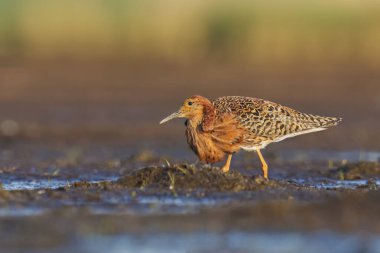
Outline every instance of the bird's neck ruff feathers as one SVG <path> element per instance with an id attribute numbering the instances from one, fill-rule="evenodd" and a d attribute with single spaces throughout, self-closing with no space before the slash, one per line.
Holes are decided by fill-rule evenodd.
<path id="1" fill-rule="evenodd" d="M 207 102 L 209 102 L 208 104 L 204 104 L 203 113 L 203 118 L 201 124 L 202 130 L 206 132 L 211 131 L 213 130 L 216 117 L 216 114 L 214 106 L 212 105 L 210 101 Z"/>
<path id="2" fill-rule="evenodd" d="M 213 130 L 216 117 L 216 114 L 215 109 L 212 103 L 207 98 L 200 96 L 193 96 L 198 100 L 197 102 L 202 105 L 203 109 L 204 110 L 200 111 L 192 116 L 189 120 L 191 126 L 195 128 L 199 127 L 200 126 L 202 130 L 206 132 L 211 131 Z"/>

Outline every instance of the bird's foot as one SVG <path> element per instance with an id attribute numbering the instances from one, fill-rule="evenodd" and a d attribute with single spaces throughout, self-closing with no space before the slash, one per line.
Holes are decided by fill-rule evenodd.
<path id="1" fill-rule="evenodd" d="M 230 169 L 229 166 L 223 166 L 222 169 L 223 174 L 224 173 L 228 173 Z"/>
<path id="2" fill-rule="evenodd" d="M 259 184 L 260 185 L 266 185 L 269 181 L 269 179 L 260 175 L 256 176 L 254 178 L 255 183 Z"/>

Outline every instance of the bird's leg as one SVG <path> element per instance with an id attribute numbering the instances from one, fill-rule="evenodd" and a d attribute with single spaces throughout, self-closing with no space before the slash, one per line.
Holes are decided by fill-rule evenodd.
<path id="1" fill-rule="evenodd" d="M 257 153 L 261 161 L 262 165 L 262 169 L 264 178 L 267 179 L 268 179 L 268 166 L 262 155 L 260 150 L 258 148 Z"/>
<path id="2" fill-rule="evenodd" d="M 229 171 L 230 167 L 231 160 L 232 156 L 232 154 L 229 154 L 225 165 L 222 167 L 222 171 L 225 173 L 227 173 Z"/>

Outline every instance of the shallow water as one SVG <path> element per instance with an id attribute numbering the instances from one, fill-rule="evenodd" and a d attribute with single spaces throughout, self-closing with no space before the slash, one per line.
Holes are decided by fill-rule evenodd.
<path id="1" fill-rule="evenodd" d="M 34 216 L 43 214 L 47 211 L 45 208 L 39 207 L 4 207 L 0 208 L 0 217 L 13 217 L 30 216 Z"/>
<path id="2" fill-rule="evenodd" d="M 106 177 L 92 180 L 68 179 L 34 179 L 26 180 L 22 179 L 6 180 L 2 182 L 3 189 L 8 191 L 19 190 L 27 190 L 50 189 L 56 189 L 62 187 L 69 186 L 74 183 L 85 181 L 89 183 L 111 182 L 115 181 L 119 178 L 115 176 Z M 368 180 L 337 180 L 325 178 L 293 178 L 288 182 L 292 182 L 299 184 L 320 189 L 356 189 L 368 185 Z M 160 203 L 165 204 L 183 204 L 183 201 L 177 198 L 172 198 L 151 196 L 143 199 L 141 203 L 144 204 Z M 211 202 L 207 200 L 198 199 L 191 203 L 196 204 L 200 204 L 203 200 L 206 204 Z M 380 186 L 380 179 L 372 180 L 371 183 Z M 186 199 L 188 205 L 192 200 Z M 214 200 L 213 203 L 221 200 Z"/>
<path id="3" fill-rule="evenodd" d="M 88 202 L 85 200 L 64 200 L 59 202 L 52 206 L 10 206 L 0 207 L 0 217 L 27 216 L 34 216 L 39 215 L 56 210 L 62 207 L 86 207 L 86 209 L 90 214 L 97 215 L 121 215 L 125 214 L 142 216 L 151 215 L 189 214 L 198 212 L 204 208 L 218 206 L 222 206 L 234 201 L 234 196 L 230 194 L 226 194 L 222 196 L 215 195 L 211 195 L 207 197 L 166 196 L 158 195 L 144 195 L 133 197 L 126 191 L 123 196 L 117 197 L 110 197 L 103 199 L 98 203 Z"/>
<path id="4" fill-rule="evenodd" d="M 70 207 L 85 207 L 90 214 L 97 215 L 134 215 L 138 216 L 161 215 L 195 214 L 207 208 L 221 207 L 240 203 L 253 204 L 257 202 L 255 193 L 242 192 L 236 193 L 214 193 L 201 197 L 179 195 L 155 194 L 139 194 L 132 196 L 131 192 L 127 190 L 120 194 L 114 195 L 105 195 L 100 197 L 99 202 L 90 202 L 84 199 L 69 200 L 71 199 L 58 200 L 54 206 L 10 206 L 0 207 L 0 217 L 34 216 L 43 214 L 58 209 L 63 206 Z M 322 190 L 348 189 L 353 190 L 368 186 L 368 180 L 337 180 L 322 178 L 299 178 L 288 181 L 293 184 L 308 188 L 312 188 Z M 18 181 L 14 181 L 9 184 L 4 184 L 4 189 L 13 190 L 24 190 L 26 191 L 40 189 L 42 194 L 44 194 L 44 189 L 56 189 L 64 186 L 68 186 L 80 180 L 36 180 L 32 182 Z M 372 180 L 371 185 L 380 186 L 380 180 Z M 105 182 L 101 180 L 88 181 L 94 183 Z M 117 178 L 108 178 L 107 182 L 114 181 Z"/>
<path id="5" fill-rule="evenodd" d="M 77 246 L 81 251 L 85 252 L 104 253 L 102 252 L 115 253 L 124 253 L 128 248 L 129 252 L 140 253 L 145 253 L 154 252 L 158 253 L 205 252 L 257 252 L 264 253 L 268 252 L 275 253 L 304 253 L 302 252 L 315 253 L 325 252 L 334 253 L 376 253 L 380 252 L 380 236 L 375 236 L 365 237 L 364 235 L 356 234 L 341 234 L 325 231 L 310 233 L 283 232 L 265 233 L 254 233 L 234 231 L 223 233 L 204 233 L 206 232 L 183 234 L 149 234 L 138 236 L 129 235 L 107 236 L 101 236 L 97 235 L 84 237 L 83 241 Z"/>
<path id="6" fill-rule="evenodd" d="M 196 189 L 190 193 L 175 192 L 168 188 L 152 188 L 103 187 L 99 185 L 92 187 L 71 185 L 78 182 L 98 183 L 116 181 L 131 170 L 164 163 L 158 159 L 113 160 L 119 150 L 110 150 L 110 155 L 85 166 L 73 166 L 66 170 L 61 169 L 57 175 L 49 179 L 46 175 L 55 171 L 45 171 L 43 167 L 34 166 L 35 170 L 30 170 L 26 167 L 13 171 L 4 170 L 0 175 L 3 189 L 9 192 L 9 199 L 5 196 L 0 204 L 0 235 L 12 235 L 15 243 L 8 248 L 6 236 L 0 239 L 0 252 L 22 252 L 11 250 L 24 247 L 26 252 L 47 252 L 51 253 L 72 252 L 88 253 L 93 252 L 119 253 L 124 252 L 190 252 L 194 253 L 225 252 L 296 253 L 300 252 L 365 253 L 380 252 L 380 238 L 377 228 L 378 206 L 374 202 L 371 193 L 377 194 L 380 183 L 380 177 L 370 175 L 358 180 L 336 180 L 337 176 L 324 173 L 337 166 L 328 167 L 328 161 L 333 161 L 334 165 L 365 160 L 378 161 L 380 152 L 340 151 L 281 151 L 268 158 L 272 164 L 270 173 L 275 186 L 271 188 L 258 188 L 251 191 L 203 192 Z M 259 175 L 260 171 L 255 165 L 254 170 L 249 170 L 252 159 L 245 160 L 244 155 L 237 155 L 233 162 L 237 171 L 248 177 Z M 349 194 L 354 191 L 360 195 L 355 201 Z M 189 157 L 191 152 L 180 150 L 184 157 Z M 35 228 L 38 224 L 41 235 L 35 234 Z M 11 224 L 14 229 L 10 233 L 6 224 Z M 29 244 L 21 245 L 25 238 L 29 238 Z M 49 246 L 50 241 L 55 241 L 54 247 Z"/>
<path id="7" fill-rule="evenodd" d="M 367 180 L 338 180 L 322 178 L 314 178 L 302 179 L 298 178 L 300 179 L 291 179 L 290 181 L 295 183 L 314 188 L 319 189 L 331 190 L 332 189 L 355 189 L 362 188 L 369 185 L 369 181 Z M 371 180 L 370 184 L 373 186 L 379 187 L 380 185 L 380 180 Z"/>
<path id="8" fill-rule="evenodd" d="M 3 189 L 8 191 L 19 190 L 28 190 L 49 189 L 55 189 L 66 186 L 69 186 L 74 183 L 78 182 L 85 181 L 89 183 L 95 183 L 107 181 L 107 182 L 114 181 L 118 178 L 115 177 L 104 177 L 106 178 L 101 178 L 93 180 L 68 179 L 20 179 L 6 180 L 2 181 L 2 185 Z"/>

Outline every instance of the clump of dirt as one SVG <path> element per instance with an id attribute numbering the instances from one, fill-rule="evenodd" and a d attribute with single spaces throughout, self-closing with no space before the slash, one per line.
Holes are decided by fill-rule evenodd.
<path id="1" fill-rule="evenodd" d="M 0 203 L 4 201 L 5 200 L 7 200 L 9 196 L 9 192 L 5 190 L 4 189 L 2 184 L 0 182 Z"/>
<path id="2" fill-rule="evenodd" d="M 358 162 L 360 163 L 355 163 L 343 165 L 335 169 L 328 172 L 329 176 L 340 179 L 341 180 L 351 180 L 360 179 L 377 176 L 380 176 L 380 164 L 376 162 Z"/>
<path id="3" fill-rule="evenodd" d="M 120 178 L 117 183 L 129 188 L 147 188 L 168 189 L 176 191 L 191 191 L 202 190 L 224 192 L 236 192 L 248 190 L 256 190 L 265 187 L 280 187 L 279 183 L 275 181 L 269 181 L 259 176 L 260 177 L 247 176 L 235 171 L 228 173 L 223 173 L 219 168 L 205 167 L 198 168 L 193 165 L 185 164 L 163 167 L 149 167 L 136 170 Z"/>

